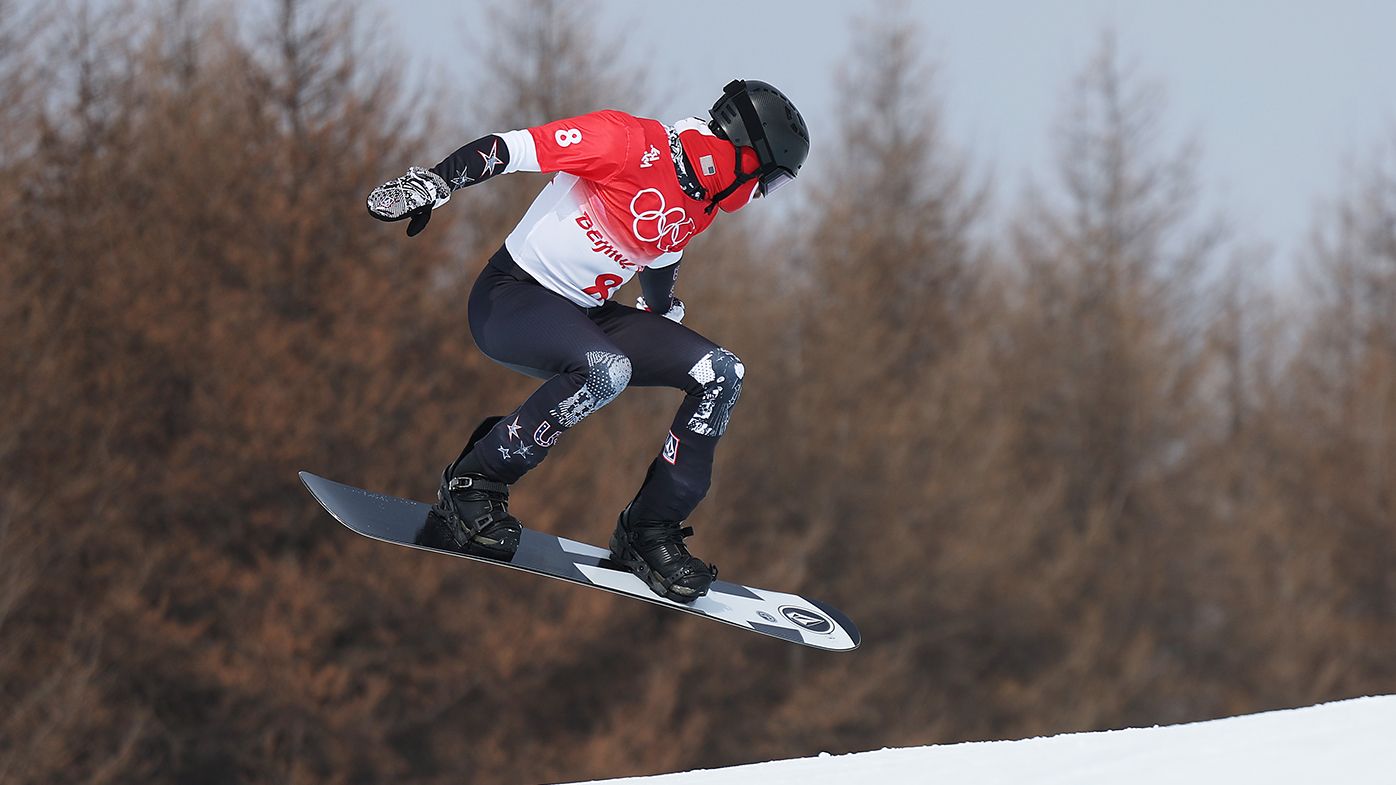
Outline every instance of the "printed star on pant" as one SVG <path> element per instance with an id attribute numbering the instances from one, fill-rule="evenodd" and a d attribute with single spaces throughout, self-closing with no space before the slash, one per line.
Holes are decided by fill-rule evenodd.
<path id="1" fill-rule="evenodd" d="M 515 439 L 519 438 L 518 433 L 521 428 L 518 417 L 516 417 L 513 423 L 506 425 L 506 429 L 508 430 L 508 434 L 511 441 Z"/>
<path id="2" fill-rule="evenodd" d="M 525 458 L 529 457 L 531 450 L 531 446 L 525 444 L 518 449 L 514 451 L 514 454 Z"/>
<path id="3" fill-rule="evenodd" d="M 502 456 L 505 461 L 509 460 L 511 455 L 511 451 L 506 447 L 502 446 L 498 448 L 498 449 Z"/>

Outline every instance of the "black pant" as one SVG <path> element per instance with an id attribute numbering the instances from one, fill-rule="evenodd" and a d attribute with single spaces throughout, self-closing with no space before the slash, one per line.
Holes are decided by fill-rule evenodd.
<path id="1" fill-rule="evenodd" d="M 478 346 L 487 357 L 518 371 L 547 381 L 476 443 L 472 452 L 491 478 L 511 484 L 543 460 L 561 435 L 592 412 L 610 402 L 628 385 L 673 387 L 686 393 L 659 457 L 654 460 L 631 514 L 641 519 L 684 520 L 708 491 L 714 450 L 740 392 L 744 368 L 736 356 L 688 328 L 662 316 L 611 302 L 592 308 L 581 307 L 536 283 L 500 248 L 480 275 L 469 297 L 469 327 Z"/>

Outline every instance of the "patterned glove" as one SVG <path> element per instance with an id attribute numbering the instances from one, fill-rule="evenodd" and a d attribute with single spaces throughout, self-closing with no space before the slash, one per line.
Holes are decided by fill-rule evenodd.
<path id="1" fill-rule="evenodd" d="M 670 309 L 661 315 L 677 323 L 681 323 L 685 315 L 685 308 L 683 303 L 679 298 L 673 297 Z M 637 297 L 636 306 L 639 310 L 651 311 L 643 296 Z"/>
<path id="2" fill-rule="evenodd" d="M 414 166 L 404 175 L 380 185 L 371 192 L 367 199 L 368 212 L 376 219 L 389 222 L 410 219 L 407 233 L 409 237 L 420 233 L 429 221 L 432 210 L 445 204 L 450 198 L 451 191 L 443 178 L 433 172 Z"/>

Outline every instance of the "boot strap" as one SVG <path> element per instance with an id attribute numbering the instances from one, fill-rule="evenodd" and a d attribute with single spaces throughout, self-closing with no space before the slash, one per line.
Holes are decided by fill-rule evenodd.
<path id="1" fill-rule="evenodd" d="M 480 490 L 488 493 L 508 495 L 509 485 L 477 477 L 453 477 L 448 481 L 447 489 L 452 492 L 470 489 Z"/>

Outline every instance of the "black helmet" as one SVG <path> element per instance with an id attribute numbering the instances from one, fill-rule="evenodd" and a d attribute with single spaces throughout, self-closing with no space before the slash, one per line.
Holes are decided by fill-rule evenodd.
<path id="1" fill-rule="evenodd" d="M 741 172 L 740 156 L 737 157 L 737 180 L 714 199 L 711 207 L 753 178 L 759 178 L 762 196 L 768 194 L 796 176 L 809 151 L 809 138 L 806 125 L 799 111 L 785 95 L 768 83 L 756 80 L 734 80 L 724 87 L 724 92 L 710 110 L 712 119 L 709 126 L 714 133 L 735 145 L 752 147 L 757 154 L 759 165 L 756 172 Z"/>

